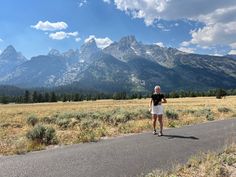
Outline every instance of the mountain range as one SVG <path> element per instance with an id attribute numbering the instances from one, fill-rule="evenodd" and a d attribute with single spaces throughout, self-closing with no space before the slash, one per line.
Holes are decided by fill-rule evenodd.
<path id="1" fill-rule="evenodd" d="M 161 47 L 154 44 L 144 44 L 136 40 L 135 36 L 128 36 L 121 38 L 119 42 L 114 42 L 107 47 L 103 49 L 98 48 L 94 39 L 89 40 L 76 50 L 70 50 L 64 53 L 60 53 L 60 51 L 53 49 L 46 55 L 41 55 L 33 57 L 28 61 L 21 53 L 16 51 L 13 46 L 9 46 L 0 54 L 0 85 L 11 85 L 24 88 L 41 87 L 75 87 L 79 89 L 93 89 L 98 91 L 107 92 L 123 91 L 132 92 L 143 92 L 152 91 L 153 87 L 158 84 L 166 91 L 181 90 L 205 90 L 213 88 L 236 88 L 236 63 L 235 56 L 217 56 L 193 54 L 183 52 L 173 48 Z"/>

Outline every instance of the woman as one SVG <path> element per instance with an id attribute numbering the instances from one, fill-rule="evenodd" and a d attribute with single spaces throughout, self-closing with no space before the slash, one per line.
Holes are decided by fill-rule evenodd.
<path id="1" fill-rule="evenodd" d="M 161 89 L 160 86 L 155 86 L 154 91 L 154 93 L 152 94 L 150 103 L 149 108 L 149 112 L 150 110 L 152 115 L 153 121 L 153 134 L 155 135 L 157 134 L 156 129 L 156 124 L 157 116 L 160 126 L 160 131 L 158 135 L 161 136 L 163 135 L 163 119 L 162 121 L 163 113 L 163 108 L 162 103 L 167 103 L 167 99 L 166 101 L 164 94 L 161 93 Z"/>

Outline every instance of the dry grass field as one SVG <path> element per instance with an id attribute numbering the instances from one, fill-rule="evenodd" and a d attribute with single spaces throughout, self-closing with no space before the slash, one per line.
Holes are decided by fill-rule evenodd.
<path id="1" fill-rule="evenodd" d="M 134 100 L 126 100 L 122 101 L 112 100 L 108 100 L 88 101 L 78 102 L 30 104 L 16 104 L 0 105 L 0 155 L 18 154 L 53 146 L 56 144 L 71 144 L 83 142 L 96 141 L 103 137 L 110 137 L 130 133 L 135 133 L 152 130 L 151 116 L 148 111 L 148 107 L 150 99 L 138 99 Z M 176 99 L 167 99 L 168 103 L 164 105 L 165 109 L 164 127 L 179 127 L 185 125 L 195 124 L 208 121 L 218 120 L 236 117 L 236 96 L 230 96 L 223 99 L 217 99 L 213 97 L 180 98 Z M 35 120 L 36 125 L 33 124 Z"/>

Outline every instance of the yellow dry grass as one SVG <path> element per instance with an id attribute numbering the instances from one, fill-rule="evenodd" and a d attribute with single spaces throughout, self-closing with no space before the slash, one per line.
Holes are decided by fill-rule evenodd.
<path id="1" fill-rule="evenodd" d="M 129 112 L 131 110 L 148 109 L 150 99 L 137 99 L 133 100 L 102 100 L 94 101 L 72 102 L 62 103 L 64 102 L 53 103 L 31 104 L 16 104 L 0 105 L 0 153 L 5 155 L 19 153 L 44 148 L 43 144 L 36 148 L 35 145 L 28 141 L 25 136 L 27 132 L 31 127 L 25 123 L 27 119 L 31 114 L 37 116 L 40 120 L 45 117 L 49 117 L 53 115 L 69 112 L 106 112 L 121 108 Z M 217 99 L 214 97 L 179 98 L 177 99 L 167 99 L 168 103 L 164 105 L 165 110 L 172 110 L 178 114 L 178 120 L 172 120 L 164 119 L 164 123 L 165 127 L 176 127 L 184 125 L 194 124 L 207 121 L 205 113 L 201 113 L 201 110 L 210 109 L 212 117 L 216 120 L 226 119 L 232 117 L 236 117 L 236 96 L 230 96 L 223 99 Z M 103 130 L 95 133 L 96 136 L 114 136 L 126 133 L 136 133 L 151 129 L 151 115 L 145 118 L 132 120 L 115 126 L 104 124 L 103 126 Z M 55 124 L 49 124 L 55 129 L 60 144 L 71 144 L 81 142 L 77 139 L 81 132 L 77 125 L 64 129 Z M 218 108 L 226 108 L 230 111 L 219 111 Z"/>
<path id="2" fill-rule="evenodd" d="M 147 177 L 235 177 L 236 173 L 236 144 L 232 144 L 226 148 L 225 149 L 222 153 L 209 152 L 204 154 L 205 153 L 202 153 L 196 156 L 191 157 L 185 165 L 177 165 L 173 170 L 167 171 L 162 171 L 156 170 L 144 176 Z"/>

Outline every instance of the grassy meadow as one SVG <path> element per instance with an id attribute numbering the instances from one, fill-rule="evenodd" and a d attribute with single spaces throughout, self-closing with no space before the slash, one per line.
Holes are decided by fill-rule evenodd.
<path id="1" fill-rule="evenodd" d="M 112 137 L 129 133 L 135 133 L 152 130 L 151 115 L 148 110 L 150 99 L 136 99 L 134 100 L 101 100 L 95 101 L 46 103 L 38 104 L 16 104 L 0 105 L 0 155 L 20 154 L 31 151 L 38 150 L 57 145 L 73 144 L 83 142 L 97 141 L 102 138 Z M 208 121 L 219 120 L 236 117 L 236 96 L 229 96 L 223 99 L 217 99 L 213 97 L 180 98 L 176 99 L 167 99 L 168 103 L 164 105 L 165 109 L 164 122 L 164 127 L 179 127 L 185 125 L 195 124 Z"/>

